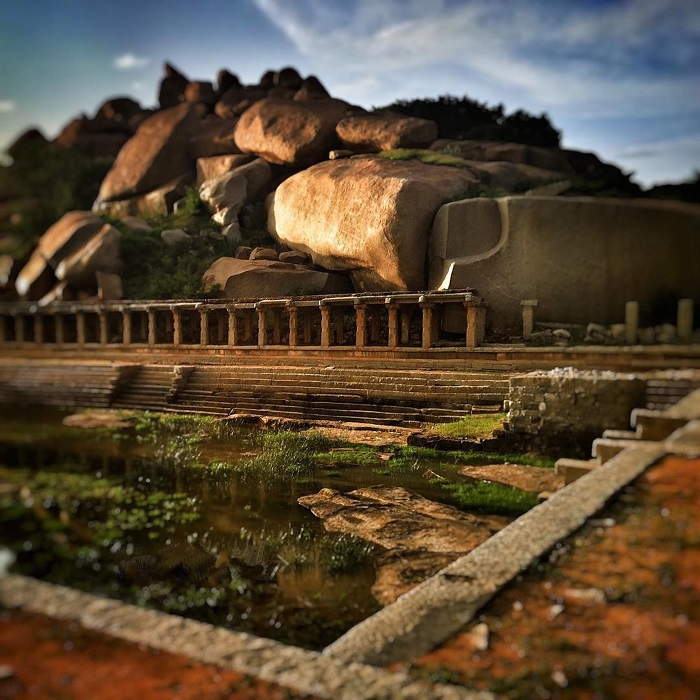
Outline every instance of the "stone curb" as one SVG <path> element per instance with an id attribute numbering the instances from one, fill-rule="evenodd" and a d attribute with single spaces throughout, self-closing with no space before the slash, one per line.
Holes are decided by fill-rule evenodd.
<path id="1" fill-rule="evenodd" d="M 19 607 L 56 618 L 78 621 L 83 627 L 156 649 L 185 655 L 202 662 L 212 664 L 268 681 L 302 694 L 309 694 L 333 700 L 390 700 L 394 699 L 419 700 L 491 700 L 494 696 L 487 692 L 477 692 L 451 685 L 432 684 L 412 678 L 404 673 L 394 673 L 359 663 L 349 662 L 240 632 L 236 632 L 169 614 L 146 609 L 18 575 L 0 576 L 0 604 L 9 607 Z"/>
<path id="2" fill-rule="evenodd" d="M 437 574 L 402 596 L 395 602 L 354 627 L 324 650 L 323 655 L 340 660 L 383 666 L 415 658 L 429 652 L 470 621 L 478 610 L 505 585 L 534 561 L 579 527 L 619 490 L 668 453 L 662 443 L 646 447 L 630 447 L 605 464 L 571 484 L 500 531 L 470 553 L 452 563 Z"/>

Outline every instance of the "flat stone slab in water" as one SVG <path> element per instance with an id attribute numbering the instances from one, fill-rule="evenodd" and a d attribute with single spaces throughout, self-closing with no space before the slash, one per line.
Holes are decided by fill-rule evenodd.
<path id="1" fill-rule="evenodd" d="M 494 464 L 483 466 L 467 466 L 458 471 L 460 475 L 475 480 L 484 480 L 515 487 L 528 492 L 535 493 L 546 491 L 554 492 L 564 486 L 564 478 L 557 474 L 554 469 L 514 464 Z"/>
<path id="2" fill-rule="evenodd" d="M 314 494 L 299 498 L 297 503 L 308 508 L 322 520 L 327 531 L 349 533 L 387 549 L 377 562 L 377 576 L 371 592 L 376 600 L 385 606 L 465 553 L 469 552 L 507 524 L 511 519 L 501 516 L 468 514 L 450 506 L 431 501 L 401 487 L 373 486 L 342 494 L 336 490 L 325 488 Z"/>
<path id="3" fill-rule="evenodd" d="M 349 533 L 389 549 L 420 550 L 435 552 L 464 553 L 470 551 L 508 523 L 509 519 L 501 516 L 477 515 L 462 512 L 453 507 L 428 500 L 402 487 L 384 486 L 373 486 L 352 491 L 346 494 L 327 488 L 321 489 L 318 493 L 299 498 L 297 503 L 310 509 L 314 515 L 320 518 L 328 531 Z"/>

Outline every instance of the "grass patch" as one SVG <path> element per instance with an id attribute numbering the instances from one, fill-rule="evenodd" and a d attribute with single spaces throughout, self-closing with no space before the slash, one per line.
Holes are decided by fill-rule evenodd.
<path id="1" fill-rule="evenodd" d="M 260 452 L 255 456 L 240 462 L 235 466 L 236 471 L 248 479 L 257 476 L 287 480 L 313 476 L 320 468 L 319 455 L 327 454 L 331 447 L 337 446 L 337 442 L 320 433 L 297 433 L 290 431 L 260 433 L 256 441 L 260 447 Z"/>
<path id="2" fill-rule="evenodd" d="M 422 469 L 428 466 L 442 463 L 458 465 L 473 465 L 514 463 L 532 466 L 549 467 L 554 467 L 554 460 L 537 455 L 521 453 L 500 453 L 472 450 L 443 451 L 431 448 L 404 446 L 395 449 L 394 458 L 386 462 L 386 466 L 392 469 L 412 471 Z"/>
<path id="3" fill-rule="evenodd" d="M 378 156 L 391 160 L 418 160 L 423 163 L 431 165 L 437 165 L 454 167 L 469 168 L 470 164 L 468 161 L 458 156 L 443 152 L 424 149 L 417 149 L 399 148 L 380 152 Z"/>
<path id="4" fill-rule="evenodd" d="M 509 515 L 521 515 L 537 505 L 539 501 L 536 495 L 511 486 L 485 481 L 481 481 L 473 483 L 455 483 L 440 479 L 434 481 L 439 484 L 446 490 L 454 504 L 461 509 L 483 513 Z"/>
<path id="5" fill-rule="evenodd" d="M 500 413 L 495 414 L 469 415 L 457 421 L 448 423 L 434 424 L 428 426 L 427 431 L 429 434 L 453 438 L 467 438 L 474 439 L 488 437 L 493 431 L 502 426 L 506 414 Z"/>

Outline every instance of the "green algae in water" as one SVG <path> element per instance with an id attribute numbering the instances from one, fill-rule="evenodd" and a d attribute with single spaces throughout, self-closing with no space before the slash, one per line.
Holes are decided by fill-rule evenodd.
<path id="1" fill-rule="evenodd" d="M 211 417 L 131 413 L 129 429 L 88 431 L 61 426 L 62 413 L 52 412 L 29 416 L 9 415 L 0 428 L 0 481 L 6 485 L 0 499 L 3 538 L 17 555 L 16 571 L 55 582 L 312 648 L 321 648 L 379 608 L 369 592 L 375 577 L 373 560 L 382 550 L 352 536 L 328 533 L 311 513 L 297 504 L 297 499 L 327 486 L 344 492 L 372 484 L 402 485 L 435 500 L 454 502 L 442 483 L 429 480 L 436 473 L 450 483 L 458 483 L 457 470 L 466 463 L 512 460 L 475 453 L 446 453 L 396 445 L 379 449 L 337 442 L 317 433 L 269 432 L 240 427 Z"/>

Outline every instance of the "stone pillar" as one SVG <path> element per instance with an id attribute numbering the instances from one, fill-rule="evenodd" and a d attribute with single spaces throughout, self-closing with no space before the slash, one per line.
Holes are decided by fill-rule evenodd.
<path id="1" fill-rule="evenodd" d="M 336 340 L 336 344 L 341 345 L 344 343 L 344 312 L 342 306 L 338 306 L 335 308 L 334 319 L 335 334 Z"/>
<path id="2" fill-rule="evenodd" d="M 321 347 L 330 347 L 330 335 L 331 310 L 329 306 L 320 306 L 321 318 Z"/>
<path id="3" fill-rule="evenodd" d="M 181 312 L 179 309 L 171 308 L 173 327 L 173 346 L 180 346 L 182 343 L 182 319 Z"/>
<path id="4" fill-rule="evenodd" d="M 625 306 L 625 339 L 627 344 L 632 345 L 636 344 L 638 339 L 639 315 L 639 303 L 635 301 L 628 301 Z"/>
<path id="5" fill-rule="evenodd" d="M 430 303 L 421 303 L 422 317 L 422 349 L 430 349 L 433 345 L 435 337 L 435 312 L 434 314 L 435 305 Z"/>
<path id="6" fill-rule="evenodd" d="M 367 342 L 367 309 L 366 305 L 361 305 L 359 304 L 355 306 L 356 318 L 356 335 L 355 344 L 357 348 L 362 348 L 366 346 Z"/>
<path id="7" fill-rule="evenodd" d="M 238 330 L 236 314 L 234 309 L 228 309 L 228 343 L 229 347 L 237 346 L 239 343 L 238 334 Z"/>
<path id="8" fill-rule="evenodd" d="M 33 318 L 34 328 L 34 340 L 35 344 L 40 346 L 43 344 L 43 340 L 44 322 L 43 315 L 37 312 L 35 313 Z"/>
<path id="9" fill-rule="evenodd" d="M 208 309 L 199 309 L 200 317 L 200 345 L 204 347 L 208 345 L 209 338 L 208 337 Z"/>
<path id="10" fill-rule="evenodd" d="M 267 309 L 260 307 L 257 308 L 258 324 L 258 341 L 257 343 L 259 347 L 264 347 L 267 343 Z"/>
<path id="11" fill-rule="evenodd" d="M 303 331 L 304 335 L 304 343 L 307 345 L 311 344 L 313 339 L 313 324 L 312 309 L 308 307 L 305 307 L 303 313 L 304 319 L 304 327 Z"/>
<path id="12" fill-rule="evenodd" d="M 83 347 L 85 343 L 86 332 L 85 325 L 85 313 L 80 311 L 76 313 L 77 340 L 78 347 Z"/>
<path id="13" fill-rule="evenodd" d="M 466 323 L 466 348 L 475 348 L 477 345 L 477 318 L 478 304 L 473 302 L 465 302 L 467 316 Z"/>
<path id="14" fill-rule="evenodd" d="M 220 310 L 216 310 L 217 328 L 217 343 L 223 344 L 226 336 L 227 330 L 227 319 Z"/>
<path id="15" fill-rule="evenodd" d="M 149 309 L 147 312 L 147 342 L 150 347 L 154 346 L 156 342 L 156 319 L 154 310 Z"/>
<path id="16" fill-rule="evenodd" d="M 14 315 L 15 339 L 15 343 L 20 344 L 24 343 L 25 338 L 24 327 L 24 317 L 20 314 Z"/>
<path id="17" fill-rule="evenodd" d="M 689 343 L 692 341 L 693 331 L 694 309 L 694 301 L 691 299 L 681 299 L 678 301 L 677 324 L 677 334 L 680 342 Z"/>
<path id="18" fill-rule="evenodd" d="M 281 329 L 281 325 L 280 310 L 276 308 L 272 308 L 273 334 L 273 345 L 281 345 L 281 338 L 282 334 Z"/>
<path id="19" fill-rule="evenodd" d="M 64 342 L 65 337 L 64 326 L 64 316 L 60 313 L 56 313 L 54 319 L 55 317 L 55 337 L 57 346 L 62 346 Z"/>
<path id="20" fill-rule="evenodd" d="M 380 316 L 381 312 L 379 307 L 372 307 L 370 314 L 370 341 L 374 343 L 379 342 L 381 335 L 380 320 Z"/>
<path id="21" fill-rule="evenodd" d="M 128 347 L 131 343 L 132 330 L 132 326 L 131 321 L 132 319 L 130 311 L 126 310 L 122 310 L 123 339 L 123 344 Z"/>
<path id="22" fill-rule="evenodd" d="M 289 322 L 289 347 L 292 348 L 297 347 L 298 343 L 298 316 L 299 308 L 292 306 L 288 306 Z"/>
<path id="23" fill-rule="evenodd" d="M 405 346 L 409 344 L 410 340 L 410 321 L 411 315 L 409 310 L 402 308 L 400 312 L 400 341 L 401 345 Z"/>
<path id="24" fill-rule="evenodd" d="M 388 314 L 388 341 L 387 346 L 390 348 L 395 348 L 398 346 L 399 334 L 399 322 L 398 305 L 394 304 L 387 304 Z"/>
<path id="25" fill-rule="evenodd" d="M 521 300 L 523 327 L 523 339 L 527 340 L 532 335 L 534 326 L 534 309 L 538 304 L 538 300 Z"/>
<path id="26" fill-rule="evenodd" d="M 98 313 L 99 329 L 99 341 L 100 345 L 107 345 L 108 341 L 108 322 L 107 312 L 102 310 Z"/>

